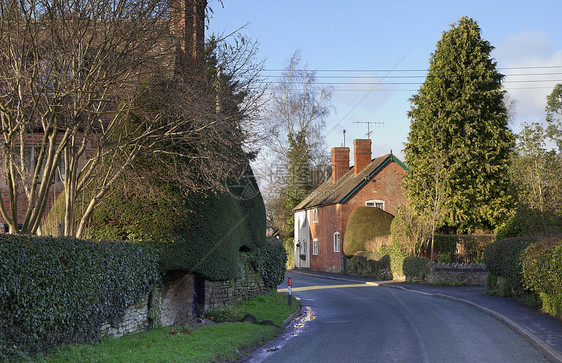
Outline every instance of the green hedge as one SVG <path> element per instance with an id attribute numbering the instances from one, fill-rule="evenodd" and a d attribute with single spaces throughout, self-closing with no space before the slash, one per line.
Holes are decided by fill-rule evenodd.
<path id="1" fill-rule="evenodd" d="M 392 221 L 395 216 L 378 208 L 360 206 L 353 210 L 349 218 L 345 231 L 343 251 L 346 256 L 351 256 L 360 251 L 366 251 L 365 243 L 379 236 L 383 236 L 390 235 L 390 229 Z"/>
<path id="2" fill-rule="evenodd" d="M 228 280 L 234 278 L 238 271 L 239 250 L 248 251 L 254 250 L 264 245 L 266 225 L 265 207 L 255 179 L 251 173 L 236 183 L 232 182 L 230 190 L 218 193 L 198 194 L 194 193 L 183 199 L 178 191 L 165 186 L 157 186 L 158 191 L 154 196 L 149 193 L 129 193 L 123 189 L 115 190 L 113 197 L 103 202 L 94 214 L 90 228 L 90 237 L 99 239 L 113 237 L 129 240 L 147 241 L 162 251 L 162 266 L 165 271 L 181 270 L 196 274 L 208 280 Z"/>
<path id="3" fill-rule="evenodd" d="M 456 252 L 457 246 L 459 239 L 458 235 L 435 235 L 434 240 L 434 252 L 441 254 L 449 254 L 450 256 L 454 256 Z"/>
<path id="4" fill-rule="evenodd" d="M 402 251 L 400 247 L 396 242 L 391 245 L 385 245 L 380 248 L 379 253 L 384 256 L 389 256 L 390 260 L 390 265 L 392 274 L 394 278 L 398 279 L 404 277 L 403 268 L 403 263 L 406 256 Z"/>
<path id="5" fill-rule="evenodd" d="M 562 317 L 562 237 L 559 237 L 542 240 L 530 245 L 521 256 L 524 286 L 540 295 L 544 311 L 556 316 Z"/>
<path id="6" fill-rule="evenodd" d="M 266 287 L 275 288 L 284 281 L 286 269 L 287 255 L 285 248 L 280 240 L 274 237 L 268 237 L 266 240 L 266 244 L 255 251 L 249 253 L 251 261 L 259 271 Z"/>
<path id="7" fill-rule="evenodd" d="M 502 240 L 488 245 L 485 249 L 484 254 L 484 261 L 491 276 L 488 280 L 488 289 L 489 293 L 497 293 L 499 288 L 499 294 L 505 296 L 519 295 L 523 293 L 525 289 L 522 282 L 522 275 L 521 256 L 527 247 L 537 240 L 535 238 L 525 237 L 519 237 Z"/>
<path id="8" fill-rule="evenodd" d="M 404 275 L 408 281 L 422 281 L 427 274 L 428 273 L 427 266 L 429 259 L 425 257 L 406 257 L 403 262 L 403 271 Z"/>
<path id="9" fill-rule="evenodd" d="M 389 255 L 385 255 L 377 259 L 374 254 L 364 252 L 360 252 L 348 259 L 348 272 L 349 274 L 382 280 L 392 279 L 391 268 L 391 259 Z"/>
<path id="10" fill-rule="evenodd" d="M 0 237 L 0 361 L 14 359 L 14 354 L 21 351 L 31 354 L 41 351 L 50 351 L 59 343 L 78 343 L 95 341 L 100 338 L 100 328 L 104 322 L 117 322 L 123 315 L 126 307 L 134 303 L 156 283 L 160 280 L 157 252 L 153 249 L 139 244 L 119 242 L 96 242 L 67 238 L 33 237 L 3 234 Z"/>

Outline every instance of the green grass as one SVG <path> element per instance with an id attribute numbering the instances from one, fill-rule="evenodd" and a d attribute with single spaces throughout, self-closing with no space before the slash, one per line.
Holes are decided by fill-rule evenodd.
<path id="1" fill-rule="evenodd" d="M 240 310 L 245 314 L 251 314 L 256 316 L 259 322 L 266 320 L 271 320 L 280 327 L 236 322 L 228 322 L 214 325 L 195 328 L 185 327 L 163 327 L 144 332 L 128 335 L 121 338 L 104 338 L 98 345 L 68 345 L 60 347 L 54 355 L 36 357 L 38 362 L 60 362 L 69 361 L 108 362 L 205 362 L 235 360 L 256 345 L 271 339 L 280 332 L 284 320 L 297 309 L 298 303 L 294 299 L 293 306 L 288 307 L 286 294 L 272 292 L 265 296 L 259 296 L 251 300 L 234 304 L 235 310 Z"/>

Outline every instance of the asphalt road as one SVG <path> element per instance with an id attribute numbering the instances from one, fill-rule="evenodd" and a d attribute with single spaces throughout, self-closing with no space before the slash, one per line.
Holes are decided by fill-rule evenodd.
<path id="1" fill-rule="evenodd" d="M 293 293 L 304 305 L 305 316 L 298 320 L 285 334 L 261 348 L 248 357 L 247 361 L 256 362 L 548 362 L 545 358 L 522 338 L 503 324 L 485 314 L 465 305 L 417 293 L 359 283 L 356 284 L 288 273 L 287 277 L 292 277 Z"/>

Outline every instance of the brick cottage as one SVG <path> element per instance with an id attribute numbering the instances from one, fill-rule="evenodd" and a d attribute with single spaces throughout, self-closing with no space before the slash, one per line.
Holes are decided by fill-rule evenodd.
<path id="1" fill-rule="evenodd" d="M 332 147 L 332 177 L 321 185 L 299 204 L 294 208 L 295 236 L 294 234 L 295 267 L 322 271 L 341 272 L 343 268 L 343 247 L 345 230 L 349 217 L 354 209 L 359 206 L 378 207 L 392 214 L 396 214 L 396 208 L 405 201 L 405 193 L 401 183 L 407 167 L 392 153 L 371 159 L 371 139 L 355 139 L 354 144 L 354 153 L 355 167 L 349 167 L 350 149 L 346 147 Z"/>

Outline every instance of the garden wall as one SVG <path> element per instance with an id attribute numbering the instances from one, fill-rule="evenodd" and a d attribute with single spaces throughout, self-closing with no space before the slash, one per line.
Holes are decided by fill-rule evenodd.
<path id="1" fill-rule="evenodd" d="M 429 262 L 427 265 L 428 273 L 425 277 L 426 282 L 435 284 L 436 283 L 443 282 L 451 284 L 458 283 L 463 283 L 469 285 L 485 285 L 488 272 L 485 264 L 481 263 L 448 263 L 450 264 Z"/>
<path id="2" fill-rule="evenodd" d="M 119 337 L 126 334 L 145 330 L 154 325 L 170 326 L 191 324 L 194 317 L 194 293 L 195 279 L 192 274 L 177 272 L 167 273 L 161 286 L 155 286 L 150 293 L 146 294 L 135 304 L 128 307 L 123 318 L 112 327 L 108 322 L 102 326 L 102 336 L 108 336 Z M 240 270 L 236 279 L 224 281 L 204 281 L 205 297 L 204 310 L 213 309 L 234 302 L 249 299 L 262 293 L 267 290 L 259 272 L 254 270 L 248 262 L 240 266 Z"/>

